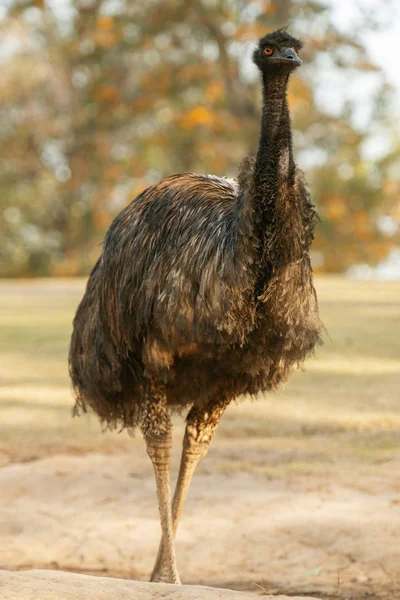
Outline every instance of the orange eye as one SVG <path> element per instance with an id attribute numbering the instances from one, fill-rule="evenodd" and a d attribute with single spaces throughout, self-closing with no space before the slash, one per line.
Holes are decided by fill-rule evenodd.
<path id="1" fill-rule="evenodd" d="M 268 47 L 265 47 L 263 51 L 266 56 L 271 56 L 273 54 L 274 50 L 272 48 Z"/>

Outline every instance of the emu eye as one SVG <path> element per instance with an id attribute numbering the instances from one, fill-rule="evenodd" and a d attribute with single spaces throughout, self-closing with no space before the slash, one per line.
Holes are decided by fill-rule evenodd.
<path id="1" fill-rule="evenodd" d="M 267 56 L 271 56 L 273 54 L 274 50 L 272 48 L 268 47 L 266 47 L 265 49 L 264 47 L 263 53 Z"/>

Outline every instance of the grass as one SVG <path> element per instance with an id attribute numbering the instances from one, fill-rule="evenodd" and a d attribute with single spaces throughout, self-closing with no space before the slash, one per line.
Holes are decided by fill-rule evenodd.
<path id="1" fill-rule="evenodd" d="M 80 419 L 72 419 L 73 400 L 68 376 L 67 361 L 68 347 L 74 313 L 83 292 L 84 280 L 37 280 L 31 281 L 1 282 L 0 287 L 0 452 L 5 463 L 9 460 L 30 460 L 43 455 L 58 452 L 82 452 L 102 448 L 106 451 L 112 451 L 127 442 L 126 436 L 122 442 L 121 436 L 102 435 L 97 419 L 92 414 Z"/>
<path id="2" fill-rule="evenodd" d="M 400 450 L 400 398 L 400 283 L 350 281 L 340 277 L 325 277 L 316 280 L 322 316 L 328 332 L 324 344 L 306 364 L 303 371 L 298 371 L 284 389 L 257 402 L 244 401 L 230 407 L 222 422 L 219 435 L 227 441 L 241 439 L 243 444 L 257 440 L 275 451 L 276 463 L 251 466 L 266 477 L 319 471 L 344 455 L 359 463 L 385 460 Z M 73 402 L 67 370 L 67 354 L 73 316 L 84 289 L 84 280 L 37 280 L 33 281 L 3 281 L 0 285 L 0 456 L 5 463 L 11 460 L 27 460 L 57 452 L 84 452 L 94 450 L 113 452 L 132 446 L 132 440 L 125 434 L 102 434 L 96 416 L 88 415 L 80 419 L 71 419 Z M 246 469 L 246 465 L 233 455 L 219 464 L 222 470 Z M 286 456 L 287 448 L 302 454 L 291 459 Z"/>

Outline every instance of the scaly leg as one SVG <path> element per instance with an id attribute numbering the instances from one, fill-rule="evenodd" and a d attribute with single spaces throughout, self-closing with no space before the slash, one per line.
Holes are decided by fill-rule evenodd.
<path id="1" fill-rule="evenodd" d="M 183 449 L 180 467 L 172 505 L 172 517 L 173 535 L 175 536 L 182 511 L 192 477 L 196 467 L 199 462 L 206 454 L 218 424 L 223 413 L 231 400 L 223 397 L 218 400 L 213 399 L 198 407 L 194 405 L 189 412 L 186 420 L 187 424 L 183 444 Z M 160 581 L 165 568 L 167 557 L 165 553 L 165 544 L 163 536 L 160 543 L 157 559 L 153 571 L 151 581 Z"/>
<path id="2" fill-rule="evenodd" d="M 176 564 L 172 518 L 170 484 L 170 462 L 172 445 L 171 422 L 167 407 L 167 399 L 164 385 L 150 380 L 143 388 L 142 410 L 140 421 L 140 426 L 146 442 L 147 452 L 152 462 L 155 475 L 162 533 L 164 561 L 157 580 L 169 583 L 181 584 Z"/>

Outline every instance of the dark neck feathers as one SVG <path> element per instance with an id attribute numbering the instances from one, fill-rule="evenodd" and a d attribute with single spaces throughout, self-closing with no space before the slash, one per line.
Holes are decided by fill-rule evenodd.
<path id="1" fill-rule="evenodd" d="M 290 187 L 294 184 L 295 166 L 293 155 L 292 138 L 289 112 L 286 95 L 289 73 L 263 73 L 263 102 L 260 137 L 255 166 L 254 179 L 256 195 L 261 197 L 268 203 L 273 202 L 280 186 L 284 184 Z"/>
<path id="2" fill-rule="evenodd" d="M 298 183 L 293 153 L 290 119 L 286 93 L 290 73 L 264 73 L 263 80 L 263 103 L 259 146 L 255 161 L 245 160 L 239 172 L 239 184 L 241 196 L 238 225 L 244 240 L 251 239 L 255 252 L 258 275 L 255 292 L 257 298 L 271 277 L 272 273 L 283 266 L 299 259 L 302 255 L 303 239 L 304 235 L 300 205 L 298 198 L 299 193 L 307 196 L 303 185 Z"/>

